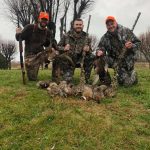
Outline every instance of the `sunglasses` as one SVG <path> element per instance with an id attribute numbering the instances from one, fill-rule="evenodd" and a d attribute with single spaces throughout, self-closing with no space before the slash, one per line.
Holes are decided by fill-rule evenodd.
<path id="1" fill-rule="evenodd" d="M 42 21 L 48 22 L 48 19 L 45 18 L 41 18 Z"/>

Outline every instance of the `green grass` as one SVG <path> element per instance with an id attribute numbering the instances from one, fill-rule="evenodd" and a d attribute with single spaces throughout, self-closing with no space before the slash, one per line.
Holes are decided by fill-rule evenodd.
<path id="1" fill-rule="evenodd" d="M 139 75 L 139 85 L 128 88 L 120 87 L 117 95 L 115 98 L 105 99 L 99 104 L 92 101 L 85 102 L 80 100 L 77 98 L 61 98 L 63 97 L 50 98 L 45 90 L 37 89 L 36 82 L 28 82 L 26 86 L 22 85 L 20 70 L 5 71 L 1 70 L 0 73 L 0 145 L 1 149 L 12 149 L 17 150 L 23 149 L 28 150 L 33 149 L 50 150 L 53 146 L 55 150 L 150 150 L 150 72 L 149 70 L 137 68 Z M 47 69 L 43 71 L 40 71 L 39 78 L 41 80 L 45 80 L 50 78 L 50 73 Z M 77 71 L 75 77 L 75 83 L 79 82 L 79 74 Z"/>

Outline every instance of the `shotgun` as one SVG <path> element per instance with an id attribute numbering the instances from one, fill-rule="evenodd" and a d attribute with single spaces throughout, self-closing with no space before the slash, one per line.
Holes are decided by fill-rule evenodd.
<path id="1" fill-rule="evenodd" d="M 123 58 L 124 58 L 125 55 L 128 50 L 128 49 L 125 48 L 125 46 L 123 46 L 122 52 L 118 58 L 118 59 L 114 65 L 113 67 L 114 69 L 114 75 L 113 79 L 114 77 L 113 82 L 113 86 L 114 84 L 116 88 L 117 86 L 117 79 L 118 73 L 117 75 L 118 70 Z M 135 21 L 131 30 L 131 32 L 133 32 L 138 21 L 141 15 L 141 12 L 139 12 Z M 128 41 L 131 41 L 131 38 L 132 34 L 129 34 L 128 39 Z"/>
<path id="2" fill-rule="evenodd" d="M 84 63 L 86 52 L 83 51 L 82 55 L 81 66 L 81 71 L 80 80 L 80 84 L 83 85 L 85 84 L 85 74 L 84 67 Z M 86 32 L 87 34 L 85 41 L 87 44 L 88 42 L 88 36 L 89 28 L 91 20 L 91 15 L 89 15 L 88 23 Z"/>
<path id="3" fill-rule="evenodd" d="M 22 79 L 24 86 L 26 84 L 25 75 L 25 71 L 23 59 L 23 47 L 22 42 L 21 35 L 19 35 L 19 45 L 20 59 L 20 63 L 22 75 Z M 18 18 L 18 29 L 20 27 L 19 20 L 19 15 Z"/>

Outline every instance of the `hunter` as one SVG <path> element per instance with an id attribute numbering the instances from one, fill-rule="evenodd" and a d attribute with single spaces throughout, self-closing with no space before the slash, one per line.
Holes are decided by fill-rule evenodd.
<path id="1" fill-rule="evenodd" d="M 136 51 L 139 47 L 141 42 L 140 41 L 134 34 L 131 30 L 117 23 L 116 19 L 112 16 L 108 16 L 106 19 L 105 24 L 106 22 L 107 31 L 102 37 L 100 41 L 96 55 L 98 58 L 106 60 L 103 67 L 108 66 L 108 68 L 112 68 L 115 69 L 117 63 L 117 81 L 119 85 L 127 86 L 131 86 L 132 85 L 137 84 L 138 80 L 137 75 L 134 69 L 135 59 L 135 55 Z M 107 69 L 101 69 L 104 71 L 100 71 L 99 74 L 99 78 L 102 84 L 106 84 L 109 85 L 111 84 L 111 80 L 110 75 Z M 121 62 L 118 62 L 118 59 L 122 53 L 123 47 L 126 51 L 125 54 L 121 60 Z"/>
<path id="2" fill-rule="evenodd" d="M 28 76 L 29 81 L 36 81 L 37 79 L 39 69 L 41 62 L 40 58 L 37 63 L 32 62 L 32 59 L 36 57 L 38 53 L 43 52 L 46 46 L 47 48 L 50 44 L 51 34 L 47 27 L 49 20 L 49 14 L 45 12 L 40 12 L 38 19 L 38 23 L 34 24 L 30 24 L 25 26 L 23 30 L 21 28 L 17 28 L 16 31 L 16 38 L 18 42 L 19 38 L 20 38 L 23 40 L 25 40 L 25 65 L 27 73 L 27 78 Z"/>
<path id="3" fill-rule="evenodd" d="M 57 78 L 55 71 L 56 71 L 55 67 L 59 64 L 61 67 L 63 79 L 64 80 L 68 82 L 72 82 L 73 77 L 75 69 L 76 68 L 80 68 L 81 66 L 81 61 L 83 57 L 83 51 L 85 54 L 83 66 L 84 70 L 85 82 L 88 83 L 93 65 L 94 56 L 91 52 L 91 42 L 87 33 L 83 31 L 84 26 L 83 21 L 82 19 L 75 19 L 73 22 L 72 28 L 69 32 L 64 35 L 58 44 L 58 50 L 60 54 L 55 60 L 53 63 L 53 79 L 54 81 L 56 77 Z M 66 57 L 67 55 L 68 60 L 66 59 L 63 60 L 63 56 Z"/>

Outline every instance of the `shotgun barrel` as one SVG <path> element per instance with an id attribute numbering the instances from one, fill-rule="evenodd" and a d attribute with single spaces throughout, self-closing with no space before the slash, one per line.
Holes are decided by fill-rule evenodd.
<path id="1" fill-rule="evenodd" d="M 21 35 L 19 35 L 19 47 L 20 59 L 20 63 L 22 75 L 22 79 L 24 86 L 26 84 L 25 75 L 25 71 L 23 57 L 23 47 L 22 42 Z M 18 29 L 20 27 L 19 22 L 19 15 L 18 18 Z"/>

